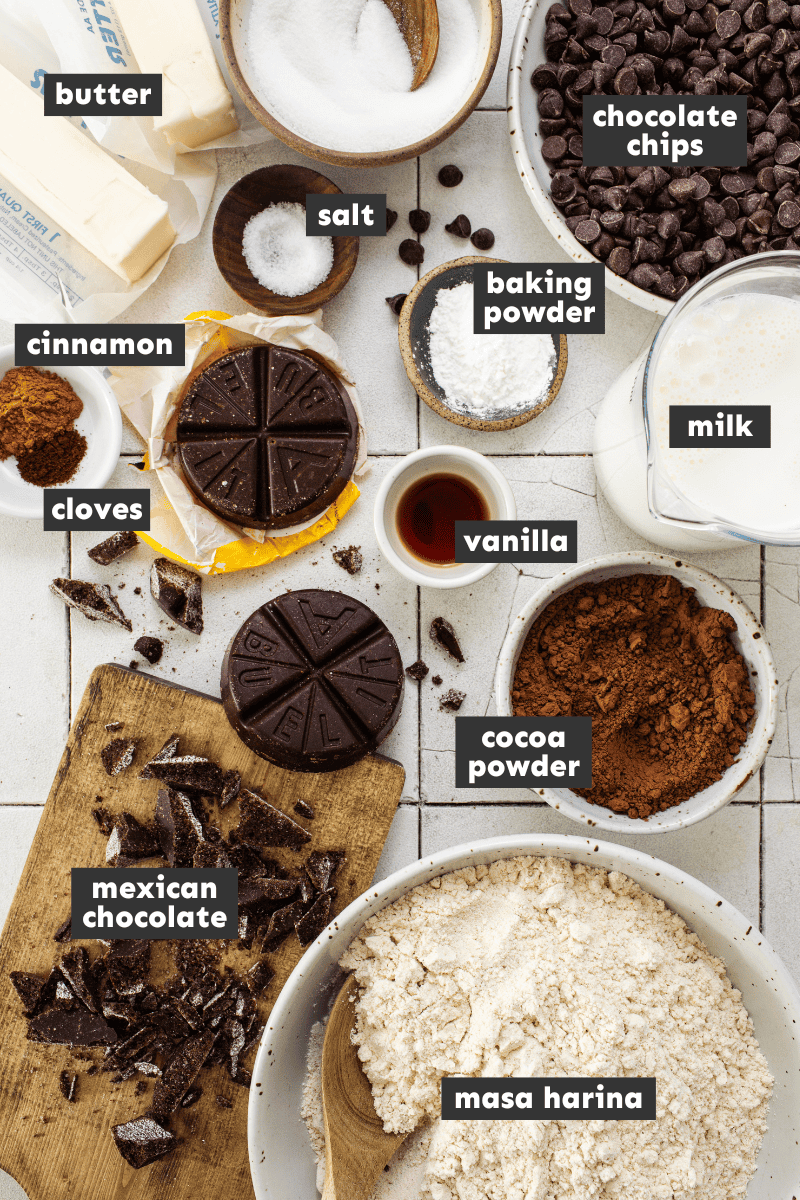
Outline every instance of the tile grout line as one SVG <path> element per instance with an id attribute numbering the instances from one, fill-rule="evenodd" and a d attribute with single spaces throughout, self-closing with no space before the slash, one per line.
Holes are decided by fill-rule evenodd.
<path id="1" fill-rule="evenodd" d="M 72 656 L 71 633 L 71 606 L 66 606 L 65 612 L 67 639 L 67 653 L 66 657 L 67 675 L 67 708 L 68 722 L 64 740 L 67 741 L 72 725 Z M 72 535 L 70 531 L 66 532 L 67 546 L 67 578 L 72 580 Z"/>
<path id="2" fill-rule="evenodd" d="M 418 694 L 417 723 L 417 795 L 416 799 L 417 813 L 417 857 L 422 859 L 422 813 L 421 786 L 422 764 L 422 689 L 420 684 L 417 689 Z M 421 586 L 416 587 L 417 625 L 417 658 L 421 659 Z M 421 159 L 418 155 L 416 159 L 416 207 L 421 210 Z M 416 394 L 416 433 L 417 449 L 421 449 L 421 398 Z M 416 267 L 417 282 L 421 278 L 420 263 Z M 421 235 L 417 234 L 417 241 L 421 243 Z"/>
<path id="3" fill-rule="evenodd" d="M 764 867 L 765 845 L 765 820 L 764 801 L 765 763 L 762 763 L 759 773 L 759 918 L 759 928 L 763 933 L 764 927 Z M 760 550 L 760 609 L 759 616 L 761 623 L 765 626 L 766 608 L 766 556 L 765 547 L 762 543 Z"/>

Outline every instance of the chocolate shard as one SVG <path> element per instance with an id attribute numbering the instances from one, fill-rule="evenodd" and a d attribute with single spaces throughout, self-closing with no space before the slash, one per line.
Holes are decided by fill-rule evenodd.
<path id="1" fill-rule="evenodd" d="M 151 570 L 150 581 L 151 593 L 155 601 L 171 619 L 191 632 L 200 635 L 203 631 L 201 576 L 166 558 L 159 558 L 154 561 Z"/>
<path id="2" fill-rule="evenodd" d="M 62 958 L 59 964 L 59 969 L 75 995 L 92 1012 L 98 1012 L 100 1007 L 95 991 L 95 984 L 87 951 L 82 947 L 77 947 L 67 952 Z"/>
<path id="3" fill-rule="evenodd" d="M 223 776 L 223 783 L 222 790 L 219 801 L 219 808 L 224 809 L 238 797 L 241 789 L 241 775 L 237 770 L 233 769 L 226 772 Z"/>
<path id="4" fill-rule="evenodd" d="M 150 779 L 155 777 L 152 773 L 152 769 L 153 765 L 162 763 L 174 758 L 178 755 L 179 741 L 179 735 L 173 734 L 167 740 L 155 756 L 149 760 L 139 774 L 140 778 Z"/>
<path id="5" fill-rule="evenodd" d="M 114 721 L 107 723 L 104 727 L 107 732 L 118 732 L 123 729 L 124 726 L 122 722 L 118 721 Z"/>
<path id="6" fill-rule="evenodd" d="M 187 1092 L 181 1101 L 180 1108 L 187 1108 L 192 1106 L 197 1103 L 203 1094 L 203 1087 L 194 1087 Z"/>
<path id="7" fill-rule="evenodd" d="M 155 1086 L 151 1108 L 151 1115 L 158 1121 L 166 1120 L 180 1104 L 183 1097 L 192 1085 L 214 1046 L 217 1035 L 216 1030 L 203 1030 L 190 1038 L 185 1043 L 172 1057 L 163 1069 L 163 1074 Z"/>
<path id="8" fill-rule="evenodd" d="M 463 663 L 465 659 L 453 627 L 444 617 L 435 617 L 432 622 L 430 628 L 430 638 L 459 663 Z"/>
<path id="9" fill-rule="evenodd" d="M 89 557 L 98 564 L 107 566 L 132 550 L 138 543 L 139 539 L 133 531 L 119 531 L 87 551 Z"/>
<path id="10" fill-rule="evenodd" d="M 69 1102 L 73 1103 L 77 1101 L 77 1092 L 78 1076 L 65 1070 L 60 1073 L 59 1080 L 59 1089 L 63 1097 Z"/>
<path id="11" fill-rule="evenodd" d="M 202 825 L 195 813 L 188 795 L 169 787 L 159 790 L 155 813 L 155 818 L 161 849 L 170 866 L 177 867 L 188 867 L 192 865 L 194 856 L 200 844 L 204 840 Z"/>
<path id="12" fill-rule="evenodd" d="M 276 974 L 266 958 L 260 958 L 247 972 L 244 978 L 253 996 L 260 997 Z"/>
<path id="13" fill-rule="evenodd" d="M 25 1016 L 31 1016 L 36 1012 L 43 998 L 43 994 L 48 980 L 48 976 L 19 971 L 11 971 L 9 977 L 23 1004 L 23 1011 Z"/>
<path id="14" fill-rule="evenodd" d="M 208 841 L 204 841 L 198 847 L 194 854 L 192 864 L 194 868 L 207 868 L 214 869 L 231 867 L 232 863 L 223 845 L 214 844 Z"/>
<path id="15" fill-rule="evenodd" d="M 63 578 L 56 578 L 50 585 L 51 591 L 70 607 L 74 608 L 92 621 L 99 620 L 117 624 L 131 633 L 132 625 L 112 595 L 108 585 Z"/>
<path id="16" fill-rule="evenodd" d="M 243 789 L 239 798 L 240 820 L 236 829 L 238 840 L 257 849 L 261 847 L 272 846 L 299 849 L 311 839 L 311 835 L 303 827 L 252 791 Z"/>
<path id="17" fill-rule="evenodd" d="M 300 898 L 304 905 L 310 905 L 314 900 L 318 891 L 305 870 L 301 872 L 300 881 Z"/>
<path id="18" fill-rule="evenodd" d="M 346 859 L 345 851 L 312 851 L 304 865 L 307 872 L 312 881 L 320 891 L 324 892 L 330 890 L 331 880 Z"/>
<path id="19" fill-rule="evenodd" d="M 146 1166 L 175 1149 L 178 1144 L 178 1137 L 148 1116 L 142 1116 L 128 1122 L 112 1126 L 111 1132 L 118 1150 L 124 1159 L 133 1167 L 137 1169 Z"/>
<path id="20" fill-rule="evenodd" d="M 152 760 L 147 764 L 151 777 L 163 782 L 176 789 L 196 791 L 215 796 L 221 796 L 224 785 L 223 773 L 217 764 L 200 756 L 187 755 L 179 757 L 172 757 L 162 761 Z"/>
<path id="21" fill-rule="evenodd" d="M 315 902 L 309 910 L 295 920 L 295 930 L 299 941 L 302 946 L 307 946 L 319 936 L 328 924 L 332 899 L 330 892 L 326 892 L 319 895 Z"/>
<path id="22" fill-rule="evenodd" d="M 100 1015 L 84 1009 L 73 1011 L 47 1010 L 34 1016 L 29 1023 L 27 1036 L 30 1041 L 79 1046 L 114 1045 L 118 1039 L 117 1033 Z"/>
<path id="23" fill-rule="evenodd" d="M 134 650 L 147 660 L 152 665 L 158 664 L 162 656 L 164 648 L 164 644 L 160 639 L 149 636 L 141 636 L 134 644 Z"/>
<path id="24" fill-rule="evenodd" d="M 110 741 L 100 752 L 101 760 L 108 776 L 116 776 L 127 770 L 132 763 L 135 755 L 137 744 L 137 739 L 129 739 L 117 738 Z"/>
<path id="25" fill-rule="evenodd" d="M 261 948 L 262 953 L 274 950 L 284 939 L 294 926 L 295 920 L 300 918 L 304 913 L 306 906 L 302 900 L 298 900 L 278 910 L 272 914 Z"/>
<path id="26" fill-rule="evenodd" d="M 429 667 L 421 658 L 412 663 L 409 667 L 405 668 L 405 674 L 416 681 L 420 682 L 429 674 Z"/>
<path id="27" fill-rule="evenodd" d="M 297 891 L 297 882 L 293 880 L 282 880 L 263 876 L 240 880 L 238 887 L 238 903 L 240 908 L 252 907 L 265 901 L 272 902 L 284 902 L 291 898 Z"/>
<path id="28" fill-rule="evenodd" d="M 113 818 L 113 828 L 106 847 L 106 862 L 112 867 L 125 867 L 142 860 L 161 856 L 161 849 L 155 831 L 143 825 L 130 813 L 125 812 Z"/>
<path id="29" fill-rule="evenodd" d="M 307 819 L 314 819 L 315 815 L 315 810 L 309 803 L 302 799 L 298 799 L 294 806 L 294 810 L 297 814 L 306 818 Z"/>
<path id="30" fill-rule="evenodd" d="M 57 928 L 53 936 L 53 940 L 57 942 L 65 942 L 71 940 L 71 913 Z"/>

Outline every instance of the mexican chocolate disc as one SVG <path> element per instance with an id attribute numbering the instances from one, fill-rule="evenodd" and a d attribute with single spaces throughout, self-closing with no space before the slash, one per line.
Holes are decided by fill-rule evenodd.
<path id="1" fill-rule="evenodd" d="M 219 517 L 247 527 L 276 530 L 300 524 L 322 514 L 344 489 L 352 474 L 358 443 L 358 421 L 348 394 L 333 374 L 306 355 L 282 347 L 264 346 L 242 348 L 219 357 L 192 379 L 181 404 L 177 426 L 178 456 L 189 487 Z"/>
<path id="2" fill-rule="evenodd" d="M 371 609 L 343 593 L 318 590 L 303 590 L 280 595 L 252 614 L 236 633 L 223 659 L 221 685 L 225 713 L 239 736 L 255 753 L 288 770 L 321 772 L 349 766 L 374 750 L 393 728 L 400 714 L 404 677 L 398 646 L 387 628 Z"/>

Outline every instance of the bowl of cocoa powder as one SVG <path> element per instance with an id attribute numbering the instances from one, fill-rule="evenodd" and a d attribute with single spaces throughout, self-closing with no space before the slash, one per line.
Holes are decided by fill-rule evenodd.
<path id="1" fill-rule="evenodd" d="M 97 368 L 82 366 L 59 366 L 57 373 L 45 367 L 15 365 L 13 344 L 0 348 L 0 514 L 42 520 L 45 487 L 104 488 L 119 463 L 123 424 L 118 403 L 108 383 Z"/>
<path id="2" fill-rule="evenodd" d="M 761 766 L 771 742 L 777 719 L 778 676 L 763 628 L 748 607 L 723 581 L 680 559 L 643 552 L 628 552 L 592 559 L 556 576 L 537 592 L 511 624 L 499 658 L 495 686 L 499 715 L 592 717 L 592 787 L 588 789 L 535 789 L 552 807 L 590 826 L 625 833 L 669 832 L 701 820 L 727 804 Z"/>

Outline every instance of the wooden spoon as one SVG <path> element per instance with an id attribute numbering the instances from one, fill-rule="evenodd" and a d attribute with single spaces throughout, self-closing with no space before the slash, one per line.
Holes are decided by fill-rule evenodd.
<path id="1" fill-rule="evenodd" d="M 414 91 L 425 82 L 433 68 L 438 53 L 439 41 L 439 31 L 438 10 L 436 0 L 384 0 L 393 15 L 406 43 L 415 69 L 410 90 Z"/>
<path id="2" fill-rule="evenodd" d="M 323 1200 L 369 1200 L 382 1172 L 407 1135 L 386 1134 L 374 1107 L 371 1087 L 364 1073 L 351 1037 L 355 1020 L 355 980 L 351 975 L 341 989 L 333 1006 L 324 1037 L 321 1072 L 326 1144 L 326 1168 Z"/>

